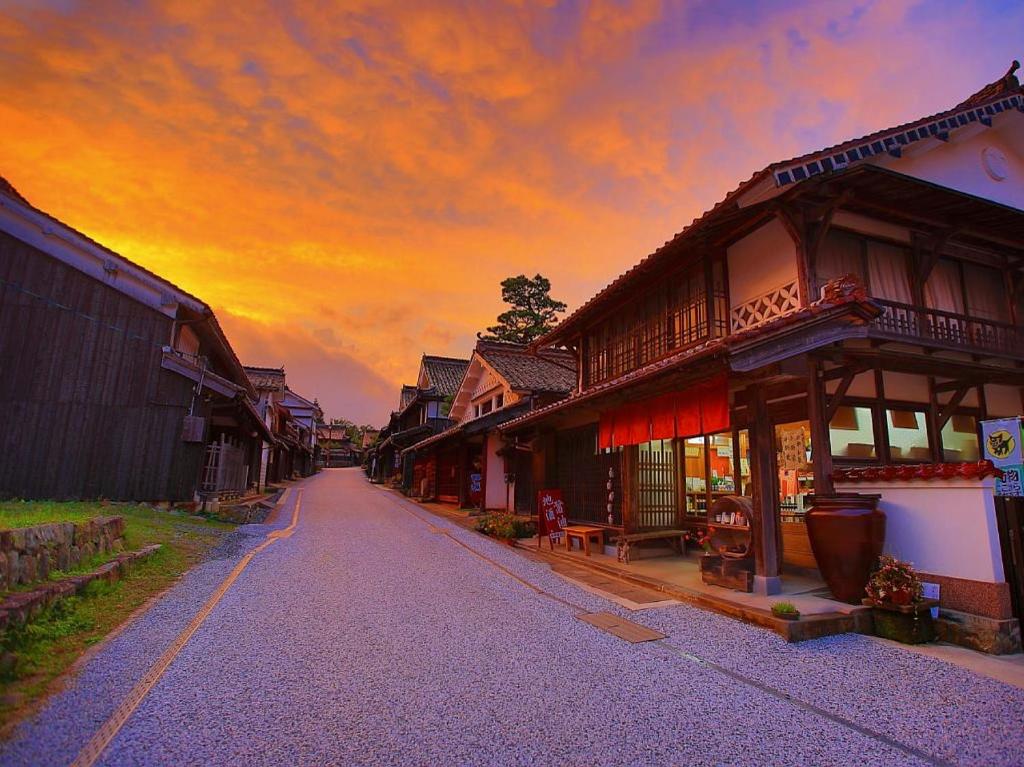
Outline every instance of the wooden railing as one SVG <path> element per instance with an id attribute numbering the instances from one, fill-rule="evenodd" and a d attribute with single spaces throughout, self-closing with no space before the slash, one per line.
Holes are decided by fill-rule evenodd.
<path id="1" fill-rule="evenodd" d="M 885 335 L 910 340 L 915 340 L 950 348 L 980 350 L 1024 358 L 1024 329 L 1007 323 L 874 298 L 873 301 L 883 307 L 883 313 L 872 322 L 873 328 Z"/>

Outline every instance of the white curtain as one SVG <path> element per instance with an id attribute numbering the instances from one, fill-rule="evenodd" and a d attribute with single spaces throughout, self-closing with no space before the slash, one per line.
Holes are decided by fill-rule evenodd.
<path id="1" fill-rule="evenodd" d="M 967 297 L 967 315 L 1003 322 L 1010 322 L 1010 316 L 1004 281 L 1002 273 L 995 269 L 971 264 L 965 266 L 964 272 Z"/>
<path id="2" fill-rule="evenodd" d="M 956 262 L 945 259 L 939 259 L 932 270 L 925 285 L 925 300 L 928 307 L 935 309 L 961 314 L 965 314 L 960 278 L 959 266 Z"/>
<path id="3" fill-rule="evenodd" d="M 875 297 L 911 305 L 913 301 L 908 276 L 908 255 L 905 249 L 891 245 L 869 240 L 867 246 L 868 275 L 870 294 Z"/>
<path id="4" fill-rule="evenodd" d="M 866 282 L 864 272 L 862 242 L 860 237 L 838 230 L 829 230 L 819 250 L 815 267 L 819 289 L 830 279 L 841 277 L 851 274 L 856 275 L 862 282 Z"/>

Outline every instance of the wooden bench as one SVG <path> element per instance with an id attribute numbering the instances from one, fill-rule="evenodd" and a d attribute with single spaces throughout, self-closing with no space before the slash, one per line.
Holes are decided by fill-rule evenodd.
<path id="1" fill-rule="evenodd" d="M 586 556 L 591 556 L 591 552 L 590 545 L 591 539 L 596 539 L 603 551 L 605 528 L 596 526 L 578 525 L 571 525 L 564 528 L 563 529 L 567 551 L 571 549 L 571 542 L 573 538 L 579 539 L 582 547 Z"/>
<path id="2" fill-rule="evenodd" d="M 618 561 L 629 564 L 631 546 L 637 543 L 649 541 L 664 540 L 669 542 L 681 553 L 685 552 L 684 536 L 687 531 L 677 529 L 621 534 L 616 538 Z"/>

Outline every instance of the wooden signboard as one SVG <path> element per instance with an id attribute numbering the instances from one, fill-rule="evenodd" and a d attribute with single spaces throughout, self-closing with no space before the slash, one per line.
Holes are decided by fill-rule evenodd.
<path id="1" fill-rule="evenodd" d="M 538 492 L 538 548 L 540 548 L 542 536 L 547 534 L 552 551 L 556 542 L 560 543 L 564 534 L 563 530 L 566 526 L 565 508 L 560 489 L 547 489 Z"/>

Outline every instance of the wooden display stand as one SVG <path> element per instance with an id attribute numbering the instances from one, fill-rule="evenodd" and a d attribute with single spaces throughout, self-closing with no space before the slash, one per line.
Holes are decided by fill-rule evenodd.
<path id="1" fill-rule="evenodd" d="M 744 592 L 752 592 L 753 586 L 754 567 L 753 556 L 740 559 L 733 559 L 720 555 L 710 554 L 699 558 L 702 580 L 705 584 L 721 586 Z"/>
<path id="2" fill-rule="evenodd" d="M 705 584 L 721 586 L 750 593 L 753 589 L 754 559 L 751 543 L 751 522 L 753 515 L 751 499 L 741 496 L 728 495 L 715 501 L 708 513 L 708 527 L 711 538 L 711 545 L 715 552 L 700 558 L 701 579 Z M 731 522 L 715 522 L 715 517 L 720 515 L 729 516 Z"/>

